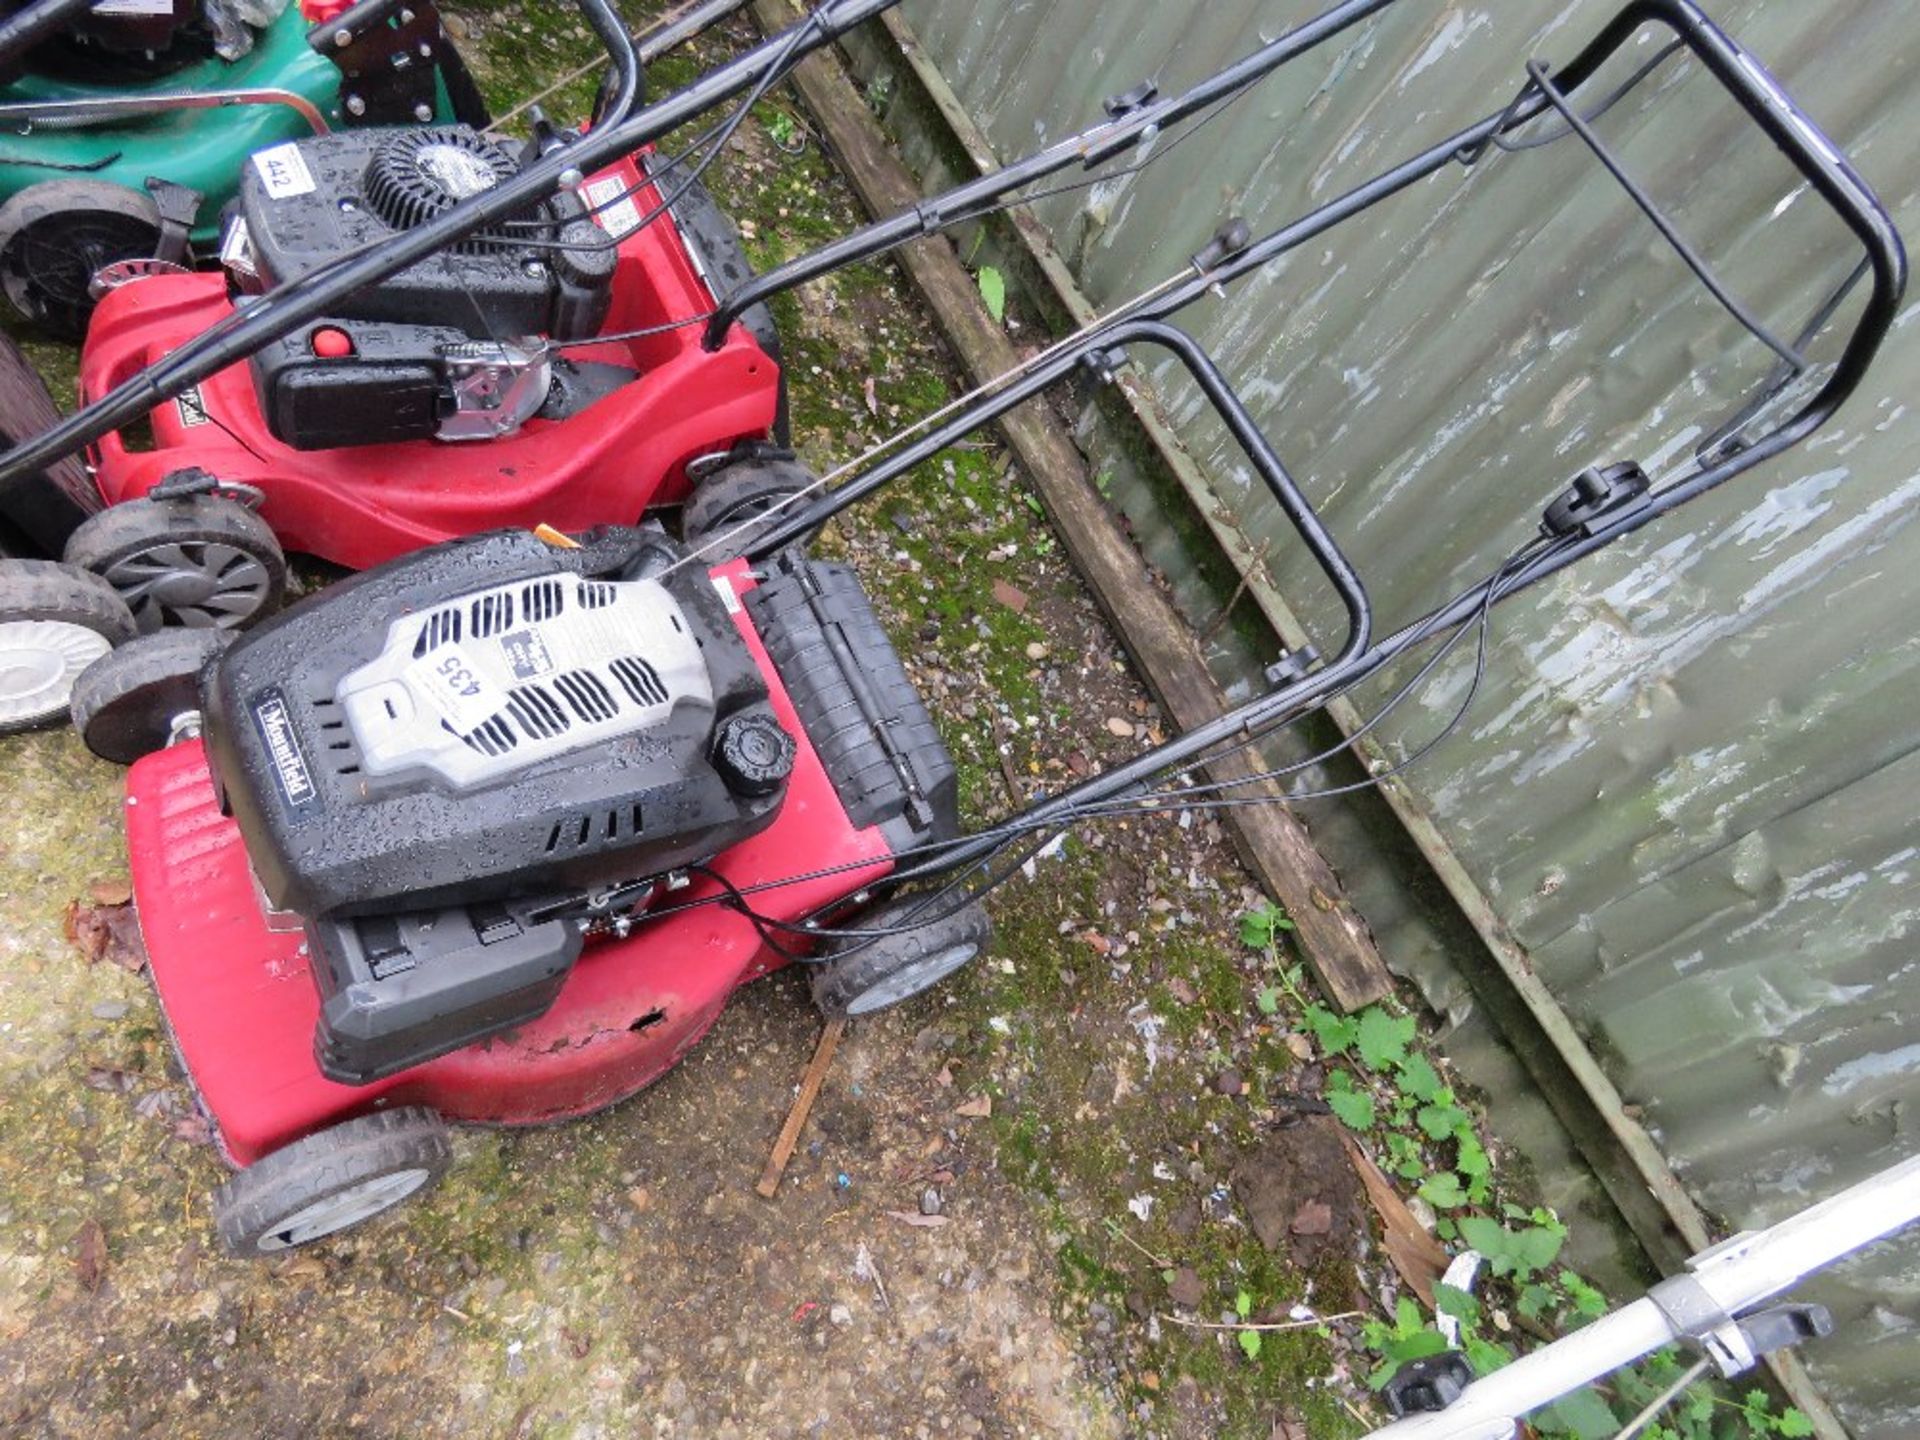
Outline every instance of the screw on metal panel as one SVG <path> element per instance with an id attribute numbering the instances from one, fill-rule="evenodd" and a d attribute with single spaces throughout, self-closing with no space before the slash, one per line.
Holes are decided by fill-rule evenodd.
<path id="1" fill-rule="evenodd" d="M 353 34 L 349 29 L 341 28 L 334 32 L 333 39 L 337 48 L 346 48 L 353 42 Z"/>
<path id="2" fill-rule="evenodd" d="M 584 177 L 581 171 L 575 167 L 563 171 L 559 177 L 559 182 L 562 186 L 570 188 L 577 187 L 583 183 Z"/>
<path id="3" fill-rule="evenodd" d="M 423 102 L 416 105 L 413 112 L 417 120 L 424 123 L 432 119 L 433 113 L 430 106 Z"/>
<path id="4" fill-rule="evenodd" d="M 433 50 L 431 45 L 426 42 L 422 42 L 418 48 L 418 52 L 423 59 L 431 59 L 433 55 Z"/>
<path id="5" fill-rule="evenodd" d="M 345 101 L 345 107 L 349 113 L 355 116 L 364 115 L 367 107 L 364 99 L 357 95 L 349 95 Z"/>
<path id="6" fill-rule="evenodd" d="M 415 13 L 410 9 L 402 9 L 399 16 L 400 23 L 404 26 L 412 23 L 415 18 Z"/>

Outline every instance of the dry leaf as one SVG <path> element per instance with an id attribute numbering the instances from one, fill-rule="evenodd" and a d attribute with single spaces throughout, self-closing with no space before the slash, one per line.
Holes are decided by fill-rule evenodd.
<path id="1" fill-rule="evenodd" d="M 1444 1272 L 1449 1260 L 1444 1250 L 1414 1217 L 1387 1177 L 1350 1137 L 1342 1135 L 1348 1154 L 1382 1223 L 1386 1253 L 1405 1282 L 1431 1310 L 1434 1303 L 1434 1283 Z"/>
<path id="2" fill-rule="evenodd" d="M 87 905 L 75 901 L 69 903 L 63 917 L 65 934 L 90 965 L 104 958 L 132 973 L 140 973 L 146 968 L 147 958 L 136 915 L 131 904 Z"/>
<path id="3" fill-rule="evenodd" d="M 970 1118 L 988 1118 L 992 1112 L 992 1101 L 989 1095 L 982 1093 L 956 1106 L 954 1112 L 958 1116 Z"/>
<path id="4" fill-rule="evenodd" d="M 88 1070 L 83 1082 L 90 1088 L 106 1093 L 127 1093 L 134 1089 L 137 1082 L 136 1077 L 127 1071 L 111 1067 L 95 1067 Z"/>
<path id="5" fill-rule="evenodd" d="M 89 1218 L 74 1236 L 75 1252 L 74 1263 L 77 1277 L 82 1288 L 91 1293 L 97 1292 L 104 1278 L 107 1262 L 106 1236 L 98 1220 Z"/>
<path id="6" fill-rule="evenodd" d="M 172 1129 L 173 1138 L 194 1145 L 210 1145 L 213 1139 L 211 1127 L 206 1118 L 196 1110 L 176 1121 Z"/>
<path id="7" fill-rule="evenodd" d="M 1175 977 L 1168 982 L 1169 993 L 1182 1004 L 1189 1005 L 1196 1003 L 1199 997 L 1197 992 L 1191 984 L 1183 978 Z"/>
<path id="8" fill-rule="evenodd" d="M 94 880 L 89 886 L 89 895 L 98 906 L 118 906 L 128 904 L 133 897 L 129 880 L 122 878 Z"/>
<path id="9" fill-rule="evenodd" d="M 1303 1421 L 1293 1416 L 1283 1416 L 1275 1419 L 1268 1440 L 1310 1440 L 1308 1429 Z"/>
<path id="10" fill-rule="evenodd" d="M 995 579 L 991 588 L 992 595 L 1000 603 L 1018 613 L 1024 613 L 1029 603 L 1028 596 L 1021 590 L 1002 579 Z"/>
<path id="11" fill-rule="evenodd" d="M 909 1225 L 921 1228 L 937 1228 L 948 1224 L 948 1217 L 940 1214 L 928 1215 L 917 1212 L 887 1211 L 888 1216 Z"/>

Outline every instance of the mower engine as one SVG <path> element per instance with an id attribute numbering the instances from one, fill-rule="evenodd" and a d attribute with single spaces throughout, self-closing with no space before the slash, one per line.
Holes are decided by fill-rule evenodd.
<path id="1" fill-rule="evenodd" d="M 315 450 L 426 439 L 487 440 L 511 435 L 536 414 L 560 419 L 634 375 L 554 361 L 547 343 L 592 337 L 607 317 L 617 259 L 616 244 L 569 191 L 501 223 L 354 295 L 333 315 L 258 352 L 250 363 L 261 410 L 274 437 L 296 449 Z M 345 254 L 391 240 L 514 176 L 519 162 L 506 148 L 462 124 L 421 129 L 348 131 L 272 147 L 251 157 L 221 250 L 231 285 L 241 298 L 296 284 Z"/>
<path id="2" fill-rule="evenodd" d="M 362 1084 L 540 1014 L 551 1004 L 591 930 L 624 928 L 667 878 L 766 828 L 778 812 L 797 747 L 770 707 L 768 687 L 724 603 L 702 569 L 663 572 L 677 553 L 664 539 L 629 531 L 595 549 L 558 551 L 523 533 L 503 532 L 433 549 L 347 581 L 233 645 L 205 682 L 206 745 L 223 805 L 237 819 L 266 905 L 304 924 L 322 1006 L 315 1051 L 328 1078 Z"/>

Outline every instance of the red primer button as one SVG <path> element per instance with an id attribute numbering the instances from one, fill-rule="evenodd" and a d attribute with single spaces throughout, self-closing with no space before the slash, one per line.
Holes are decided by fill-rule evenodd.
<path id="1" fill-rule="evenodd" d="M 331 327 L 323 327 L 313 332 L 310 341 L 312 352 L 318 357 L 328 359 L 346 358 L 354 353 L 354 345 L 352 339 L 345 331 Z"/>

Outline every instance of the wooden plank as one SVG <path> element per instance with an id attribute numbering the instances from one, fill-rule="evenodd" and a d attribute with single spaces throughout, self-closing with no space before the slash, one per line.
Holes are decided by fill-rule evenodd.
<path id="1" fill-rule="evenodd" d="M 1227 699 L 1206 665 L 1197 641 L 1094 486 L 1082 458 L 1041 402 L 1033 402 L 1001 419 L 1007 442 L 1040 494 L 1071 558 L 1165 710 L 1183 730 L 1212 719 L 1229 707 Z M 1391 993 L 1393 980 L 1368 930 L 1299 819 L 1276 798 L 1275 803 L 1227 811 L 1227 827 L 1245 864 L 1294 919 L 1303 952 L 1329 998 L 1344 1011 L 1360 1008 Z M 917 201 L 920 192 L 834 55 L 821 52 L 801 64 L 793 80 L 826 142 L 863 203 L 876 215 L 891 215 Z M 985 309 L 974 282 L 942 237 L 930 237 L 903 248 L 900 259 L 975 384 L 1002 373 L 1020 359 L 1010 339 Z M 795 23 L 799 13 L 789 0 L 754 0 L 759 24 L 770 30 Z M 1210 768 L 1215 780 L 1235 780 L 1255 773 L 1261 765 L 1244 751 Z M 1277 797 L 1277 787 L 1261 785 L 1258 792 Z"/>
<path id="2" fill-rule="evenodd" d="M 845 1017 L 836 1017 L 826 1022 L 792 1105 L 755 1188 L 763 1198 L 773 1198 L 813 1105 L 817 1098 L 847 1024 Z"/>

